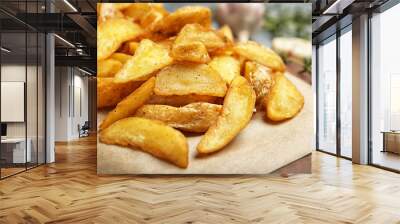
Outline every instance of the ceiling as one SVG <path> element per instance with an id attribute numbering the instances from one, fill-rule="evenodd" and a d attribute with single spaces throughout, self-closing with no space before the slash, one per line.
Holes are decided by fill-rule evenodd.
<path id="1" fill-rule="evenodd" d="M 353 17 L 356 17 L 363 13 L 374 10 L 388 1 L 389 0 L 312 0 L 312 15 L 313 13 L 312 22 L 312 29 L 313 43 L 316 44 L 330 36 L 335 33 L 337 29 L 341 29 L 347 25 L 351 24 Z"/>
<path id="2" fill-rule="evenodd" d="M 66 64 L 70 66 L 78 66 L 91 71 L 95 74 L 96 66 L 96 27 L 97 23 L 96 14 L 96 0 L 0 0 L 0 28 L 2 32 L 1 39 L 2 46 L 12 51 L 8 53 L 2 52 L 2 60 L 8 60 L 25 62 L 25 57 L 29 60 L 36 57 L 38 51 L 44 49 L 44 43 L 40 42 L 44 38 L 43 33 L 48 32 L 57 34 L 60 38 L 55 38 L 55 43 L 56 65 L 62 64 Z M 74 47 L 62 40 L 63 39 L 74 45 Z M 77 61 L 81 57 L 83 59 Z"/>

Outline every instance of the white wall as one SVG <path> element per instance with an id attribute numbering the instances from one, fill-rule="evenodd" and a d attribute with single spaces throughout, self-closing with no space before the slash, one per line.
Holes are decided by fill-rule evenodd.
<path id="1" fill-rule="evenodd" d="M 56 131 L 55 136 L 55 141 L 70 141 L 79 138 L 78 128 L 78 124 L 83 125 L 88 119 L 88 78 L 81 75 L 83 75 L 79 70 L 69 67 L 56 67 L 55 74 L 56 81 L 55 86 L 56 86 L 55 97 L 55 127 Z M 80 105 L 81 107 L 81 114 L 80 111 Z"/>
<path id="2" fill-rule="evenodd" d="M 32 161 L 35 162 L 37 157 L 40 163 L 44 163 L 44 133 L 45 135 L 44 126 L 44 87 L 42 70 L 40 66 L 38 68 L 38 72 L 36 66 L 29 66 L 25 67 L 25 64 L 3 64 L 1 67 L 1 81 L 17 81 L 26 83 L 26 110 L 27 120 L 24 122 L 7 122 L 7 137 L 12 138 L 25 138 L 25 134 L 30 139 L 32 155 Z M 10 108 L 1 108 L 1 110 L 6 110 Z M 36 155 L 38 149 L 39 156 Z M 27 78 L 27 81 L 24 79 Z"/>
<path id="3" fill-rule="evenodd" d="M 25 65 L 1 65 L 1 81 L 11 81 L 26 82 L 25 77 L 26 73 L 25 69 Z M 11 122 L 7 124 L 7 137 L 25 137 L 25 122 Z M 28 75 L 29 87 L 35 86 L 35 88 L 27 88 L 27 103 L 27 107 L 30 107 L 29 111 L 36 111 L 36 80 L 33 79 Z M 36 123 L 37 117 L 36 113 L 27 113 L 27 118 L 28 122 L 35 121 L 35 126 L 28 124 L 28 128 L 31 127 L 36 130 Z M 36 76 L 36 67 L 32 66 L 28 66 L 27 69 L 28 74 L 35 74 Z M 7 108 L 0 108 L 3 110 L 7 110 Z M 30 132 L 28 129 L 28 135 Z"/>

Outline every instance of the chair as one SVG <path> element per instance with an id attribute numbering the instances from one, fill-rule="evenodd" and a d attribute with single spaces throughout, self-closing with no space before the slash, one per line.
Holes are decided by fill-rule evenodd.
<path id="1" fill-rule="evenodd" d="M 89 135 L 90 124 L 89 121 L 85 121 L 85 122 L 81 127 L 78 123 L 78 126 L 79 138 L 84 137 L 90 136 Z"/>

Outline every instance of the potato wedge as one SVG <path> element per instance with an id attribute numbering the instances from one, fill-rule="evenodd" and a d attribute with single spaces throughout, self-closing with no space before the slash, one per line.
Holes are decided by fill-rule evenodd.
<path id="1" fill-rule="evenodd" d="M 186 24 L 179 33 L 174 43 L 174 45 L 182 45 L 195 42 L 199 42 L 203 43 L 206 48 L 208 52 L 213 52 L 222 49 L 226 46 L 226 44 L 223 39 L 217 33 L 212 30 L 205 28 L 198 24 Z"/>
<path id="2" fill-rule="evenodd" d="M 173 59 L 169 55 L 169 51 L 164 47 L 149 40 L 146 39 L 141 41 L 133 57 L 125 63 L 121 70 L 116 74 L 115 78 L 115 82 L 121 83 L 126 82 L 146 79 L 153 75 L 154 72 L 172 63 Z"/>
<path id="3" fill-rule="evenodd" d="M 207 103 L 203 102 L 194 103 L 181 107 L 174 107 L 166 105 L 145 105 L 138 109 L 135 116 L 140 117 L 157 120 L 161 121 L 174 128 L 179 129 L 183 131 L 194 132 L 199 132 L 199 133 L 207 131 L 210 126 L 215 123 L 221 111 L 222 107 L 221 105 Z"/>
<path id="4" fill-rule="evenodd" d="M 219 34 L 224 38 L 225 42 L 234 42 L 234 39 L 232 31 L 230 27 L 226 25 L 222 26 L 218 31 L 218 35 Z"/>
<path id="5" fill-rule="evenodd" d="M 110 59 L 101 60 L 97 62 L 97 76 L 100 77 L 114 77 L 115 74 L 122 68 L 122 64 L 120 61 L 113 59 L 112 59 L 108 58 Z"/>
<path id="6" fill-rule="evenodd" d="M 206 63 L 210 61 L 210 58 L 207 50 L 204 44 L 198 41 L 194 41 L 194 42 L 179 44 L 174 44 L 171 51 L 171 55 L 175 60 L 180 61 L 184 61 L 198 63 Z"/>
<path id="7" fill-rule="evenodd" d="M 140 23 L 141 21 L 148 12 L 154 9 L 155 9 L 159 12 L 161 12 L 165 15 L 169 13 L 164 9 L 164 8 L 162 3 L 134 3 L 123 11 L 124 15 L 128 17 L 132 20 Z"/>
<path id="8" fill-rule="evenodd" d="M 167 96 L 153 95 L 146 104 L 155 104 L 168 105 L 177 107 L 184 106 L 191 103 L 200 102 L 216 103 L 222 99 L 214 96 L 199 95 L 193 94 L 189 94 L 191 95 L 175 95 Z"/>
<path id="9" fill-rule="evenodd" d="M 217 122 L 212 125 L 204 135 L 197 147 L 198 153 L 205 154 L 215 152 L 220 150 L 235 138 L 242 129 L 250 122 L 255 104 L 256 96 L 254 91 L 251 86 L 245 78 L 241 76 L 237 76 L 232 82 L 225 98 L 221 115 L 218 117 Z"/>
<path id="10" fill-rule="evenodd" d="M 233 48 L 236 53 L 250 60 L 255 61 L 265 66 L 266 66 L 274 71 L 280 72 L 284 72 L 285 70 L 285 65 L 283 61 L 280 57 L 280 56 L 270 49 L 264 46 L 252 41 L 250 41 L 243 43 L 239 43 Z"/>
<path id="11" fill-rule="evenodd" d="M 231 56 L 215 56 L 209 64 L 210 67 L 219 73 L 222 79 L 229 85 L 233 79 L 237 76 L 240 76 L 240 63 L 238 60 Z"/>
<path id="12" fill-rule="evenodd" d="M 97 108 L 101 108 L 112 107 L 116 106 L 120 101 L 131 93 L 140 86 L 143 82 L 130 82 L 118 84 L 113 82 L 113 78 L 104 78 L 98 77 L 97 80 Z"/>
<path id="13" fill-rule="evenodd" d="M 152 9 L 149 11 L 141 18 L 140 25 L 147 30 L 152 31 L 158 23 L 162 22 L 163 17 L 164 19 L 164 14 L 156 9 Z"/>
<path id="14" fill-rule="evenodd" d="M 211 23 L 211 12 L 209 8 L 198 6 L 186 6 L 178 9 L 174 12 L 165 17 L 162 22 L 157 24 L 154 28 L 153 31 L 167 34 L 171 35 L 176 34 L 187 24 L 193 24 L 197 23 L 206 28 L 210 27 Z"/>
<path id="15" fill-rule="evenodd" d="M 122 10 L 127 8 L 135 4 L 136 3 L 101 3 L 104 4 L 108 4 L 113 5 L 111 6 L 117 10 Z"/>
<path id="16" fill-rule="evenodd" d="M 106 144 L 114 144 L 127 147 L 136 147 L 156 157 L 167 161 L 181 168 L 186 168 L 188 165 L 188 142 L 183 134 L 159 121 L 136 117 L 130 117 L 119 120 L 101 132 L 99 138 L 100 141 Z"/>
<path id="17" fill-rule="evenodd" d="M 123 53 L 115 52 L 117 53 L 113 53 L 110 57 L 111 58 L 117 60 L 123 64 L 127 62 L 125 61 L 127 61 L 133 56 Z"/>
<path id="18" fill-rule="evenodd" d="M 134 114 L 138 108 L 145 104 L 146 101 L 150 98 L 153 93 L 154 86 L 156 78 L 152 77 L 140 86 L 140 87 L 130 94 L 120 102 L 117 105 L 114 110 L 108 113 L 106 117 L 101 124 L 99 128 L 100 131 L 105 129 L 113 123 L 119 120 L 130 116 Z"/>
<path id="19" fill-rule="evenodd" d="M 304 104 L 304 98 L 302 94 L 298 90 L 294 84 L 282 74 L 280 74 L 275 76 L 275 83 L 272 87 L 265 101 L 266 110 L 266 114 L 267 118 L 273 121 L 279 121 L 288 119 L 294 117 L 302 108 Z"/>
<path id="20" fill-rule="evenodd" d="M 129 42 L 125 42 L 122 46 L 118 51 L 119 51 L 131 56 L 134 55 L 139 45 L 139 43 L 135 41 L 127 41 Z"/>
<path id="21" fill-rule="evenodd" d="M 268 68 L 267 67 L 255 62 L 251 61 L 247 61 L 245 64 L 245 77 L 250 83 L 255 91 L 257 97 L 256 104 L 261 106 L 264 107 L 264 100 L 274 83 L 273 75 L 272 71 Z"/>
<path id="22" fill-rule="evenodd" d="M 117 3 L 119 4 L 111 3 L 98 3 L 97 5 L 98 21 L 101 23 L 107 20 L 108 19 L 119 18 L 123 18 L 124 16 L 120 10 L 124 8 L 128 4 L 133 4 L 131 3 Z"/>
<path id="23" fill-rule="evenodd" d="M 192 94 L 213 96 L 224 97 L 227 90 L 226 85 L 218 73 L 205 64 L 175 64 L 165 68 L 158 73 L 156 77 L 156 83 L 154 91 L 155 91 L 156 95 L 162 95 L 166 96 L 171 95 L 185 95 Z"/>
<path id="24" fill-rule="evenodd" d="M 173 45 L 176 38 L 176 36 L 172 36 L 174 37 L 170 37 L 159 42 L 157 43 L 159 44 L 171 51 Z"/>
<path id="25" fill-rule="evenodd" d="M 99 24 L 97 31 L 97 60 L 102 60 L 107 58 L 118 49 L 123 42 L 133 39 L 138 36 L 142 34 L 143 30 L 140 26 L 126 19 L 120 18 L 116 18 L 114 19 L 110 19 L 103 22 Z"/>

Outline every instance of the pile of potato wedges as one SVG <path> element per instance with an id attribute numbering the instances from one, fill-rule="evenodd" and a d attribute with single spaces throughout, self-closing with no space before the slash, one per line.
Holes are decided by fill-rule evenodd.
<path id="1" fill-rule="evenodd" d="M 173 12 L 169 12 L 159 3 L 98 3 L 97 8 L 98 12 L 97 55 L 97 83 L 98 99 L 97 104 L 99 110 L 107 109 L 109 112 L 99 126 L 99 140 L 106 144 L 112 144 L 139 149 L 182 168 L 189 167 L 189 151 L 186 137 L 187 133 L 199 133 L 203 135 L 197 147 L 198 154 L 207 155 L 221 150 L 239 134 L 251 120 L 254 113 L 265 113 L 265 121 L 278 122 L 292 118 L 301 111 L 305 98 L 285 75 L 285 65 L 280 57 L 271 49 L 252 41 L 236 43 L 229 26 L 214 30 L 211 26 L 211 12 L 209 8 L 198 6 L 182 7 Z"/>

